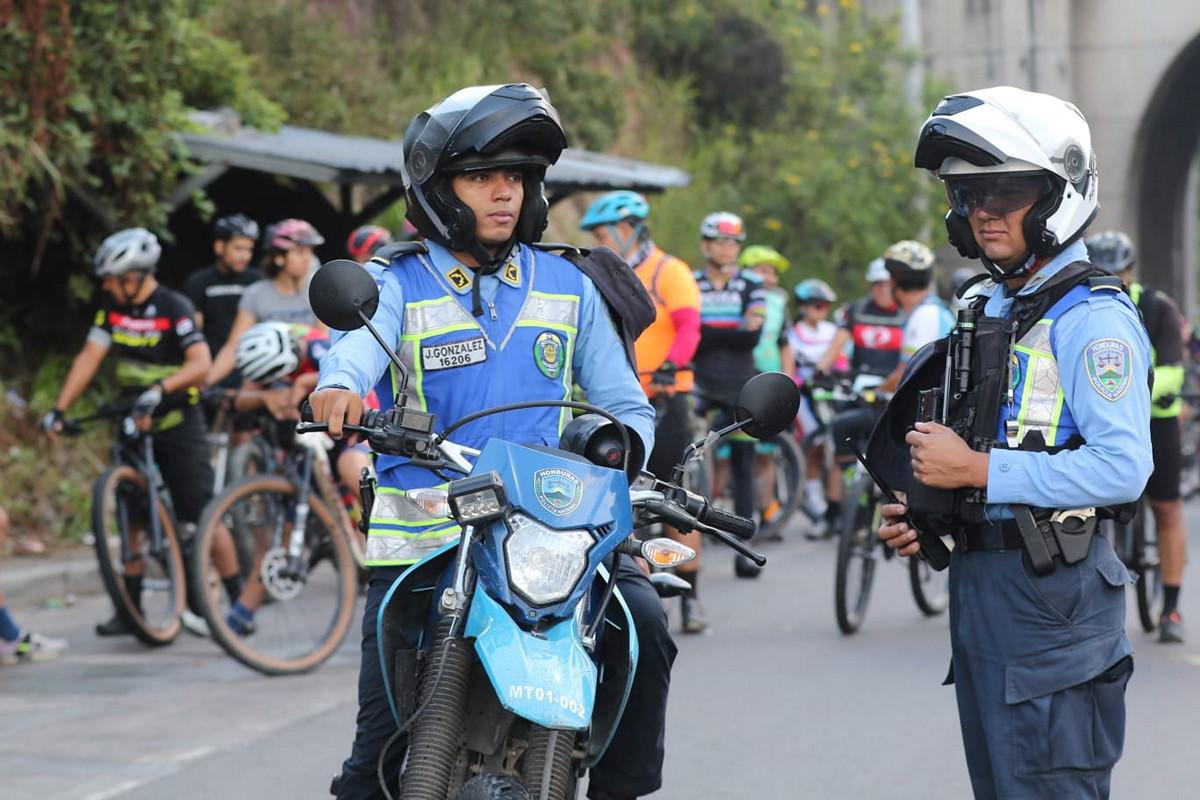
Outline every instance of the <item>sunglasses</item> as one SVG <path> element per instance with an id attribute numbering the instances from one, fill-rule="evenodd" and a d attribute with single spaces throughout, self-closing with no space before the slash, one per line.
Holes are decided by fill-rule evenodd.
<path id="1" fill-rule="evenodd" d="M 992 216 L 1002 216 L 1030 206 L 1051 193 L 1053 184 L 1049 176 L 1042 174 L 1028 175 L 995 175 L 946 180 L 946 189 L 951 208 L 960 215 L 969 217 L 978 209 Z"/>

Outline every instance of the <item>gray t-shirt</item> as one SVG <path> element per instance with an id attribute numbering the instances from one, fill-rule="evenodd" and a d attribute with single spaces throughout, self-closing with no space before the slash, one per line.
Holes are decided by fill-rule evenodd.
<path id="1" fill-rule="evenodd" d="M 263 279 L 247 287 L 242 295 L 238 308 L 246 311 L 253 315 L 257 322 L 279 322 L 312 326 L 318 323 L 308 301 L 308 280 L 306 280 L 297 294 L 293 295 L 282 294 L 271 279 Z"/>

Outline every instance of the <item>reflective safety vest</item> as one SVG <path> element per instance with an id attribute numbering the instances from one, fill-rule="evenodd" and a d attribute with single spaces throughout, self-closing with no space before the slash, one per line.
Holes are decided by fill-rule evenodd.
<path id="1" fill-rule="evenodd" d="M 439 429 L 466 415 L 499 404 L 538 400 L 567 400 L 572 393 L 572 361 L 577 339 L 583 283 L 582 272 L 562 257 L 521 245 L 517 259 L 499 272 L 502 282 L 483 316 L 476 319 L 469 309 L 471 287 L 454 288 L 425 254 L 406 254 L 393 259 L 388 269 L 401 284 L 405 316 L 398 355 L 408 370 L 407 404 L 435 414 Z M 410 465 L 403 457 L 377 455 L 378 488 L 370 520 L 366 557 L 368 567 L 413 563 L 461 534 L 453 519 L 430 517 L 407 498 L 405 490 L 440 485 L 430 471 Z M 569 409 L 543 408 L 508 412 L 481 418 L 453 432 L 454 443 L 479 449 L 494 436 L 517 443 L 557 446 L 558 436 L 570 417 Z M 398 387 L 398 376 L 393 366 L 391 380 Z"/>
<path id="2" fill-rule="evenodd" d="M 1154 379 L 1151 395 L 1151 419 L 1178 417 L 1184 404 L 1181 395 L 1186 376 L 1185 369 L 1181 363 L 1167 364 L 1160 364 L 1158 359 L 1157 344 L 1151 337 L 1151 357 Z M 1146 292 L 1142 283 L 1134 281 L 1129 286 L 1130 297 L 1138 308 L 1149 333 L 1153 336 L 1158 330 L 1156 317 L 1158 312 L 1152 309 L 1152 305 L 1142 302 L 1149 297 L 1153 297 L 1154 291 Z M 1164 302 L 1163 298 L 1153 298 L 1156 303 Z"/>

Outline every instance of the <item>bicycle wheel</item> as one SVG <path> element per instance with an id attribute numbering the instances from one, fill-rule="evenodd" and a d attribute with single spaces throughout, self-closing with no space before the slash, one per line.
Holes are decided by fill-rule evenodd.
<path id="1" fill-rule="evenodd" d="M 94 542 L 102 580 L 119 616 L 128 623 L 137 639 L 150 646 L 163 646 L 173 641 L 181 629 L 180 617 L 186 602 L 185 568 L 182 553 L 171 516 L 161 499 L 155 498 L 154 511 L 158 516 L 162 534 L 162 547 L 155 548 L 151 539 L 149 521 L 151 507 L 145 476 L 128 465 L 108 468 L 96 481 L 93 490 L 93 518 Z"/>
<path id="2" fill-rule="evenodd" d="M 838 627 L 847 636 L 858 631 L 865 617 L 872 587 L 876 563 L 876 536 L 874 528 L 877 515 L 877 504 L 869 477 L 859 470 L 847 493 L 842 526 L 839 536 L 835 578 L 835 610 Z"/>
<path id="3" fill-rule="evenodd" d="M 350 628 L 357 591 L 356 567 L 345 537 L 328 505 L 314 493 L 308 495 L 309 511 L 298 572 L 292 570 L 286 550 L 295 530 L 297 487 L 281 476 L 254 476 L 231 485 L 208 505 L 202 517 L 192 558 L 201 609 L 214 638 L 231 656 L 251 668 L 269 675 L 301 673 L 315 668 L 334 652 Z M 256 610 L 250 632 L 239 633 L 231 626 L 230 613 L 235 599 Z M 245 579 L 241 588 L 228 580 L 236 573 Z M 230 598 L 231 588 L 240 591 L 239 598 Z"/>
<path id="4" fill-rule="evenodd" d="M 937 616 L 946 610 L 949 601 L 948 570 L 936 571 L 922 558 L 914 556 L 908 559 L 910 586 L 917 606 L 925 616 Z"/>
<path id="5" fill-rule="evenodd" d="M 775 497 L 781 508 L 770 521 L 764 520 L 760 525 L 755 539 L 769 539 L 780 534 L 797 510 L 800 499 L 800 488 L 803 482 L 804 468 L 804 461 L 798 444 L 792 434 L 784 432 L 767 440 L 773 447 L 775 486 Z"/>
<path id="6" fill-rule="evenodd" d="M 1150 633 L 1156 629 L 1162 612 L 1163 588 L 1157 541 L 1157 532 L 1154 519 L 1148 503 L 1144 498 L 1139 502 L 1137 512 L 1132 522 L 1133 532 L 1133 569 L 1139 574 L 1135 587 L 1139 618 L 1144 631 Z"/>

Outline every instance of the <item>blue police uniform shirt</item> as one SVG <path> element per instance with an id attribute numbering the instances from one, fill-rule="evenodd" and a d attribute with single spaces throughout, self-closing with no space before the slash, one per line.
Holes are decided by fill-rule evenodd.
<path id="1" fill-rule="evenodd" d="M 583 289 L 579 312 L 579 329 L 572 361 L 574 381 L 586 390 L 589 402 L 607 410 L 638 433 L 648 454 L 653 450 L 655 415 L 628 360 L 601 296 L 589 278 L 581 274 Z M 391 361 L 367 329 L 361 328 L 338 337 L 321 364 L 319 388 L 340 384 L 364 396 L 385 372 Z M 388 272 L 368 265 L 368 269 L 380 284 L 380 303 L 371 321 L 386 342 L 399 342 L 403 333 L 404 299 L 399 281 Z M 501 281 L 499 273 L 481 276 L 472 274 L 480 283 L 480 295 L 485 304 L 493 301 L 499 291 L 525 291 L 525 287 L 515 287 Z M 460 267 L 448 249 L 429 241 L 429 260 L 445 277 Z M 534 258 L 534 250 L 521 243 L 514 259 L 525 265 Z M 470 292 L 457 296 L 460 303 L 470 312 Z M 453 420 L 440 420 L 439 424 L 447 424 Z"/>
<path id="2" fill-rule="evenodd" d="M 1055 454 L 1001 449 L 990 450 L 987 486 L 987 517 L 993 520 L 1013 517 L 1007 504 L 1023 504 L 1043 508 L 1082 508 L 1136 501 L 1153 469 L 1149 427 L 1151 398 L 1146 378 L 1151 361 L 1149 340 L 1135 308 L 1123 294 L 1098 292 L 1064 312 L 1054 323 L 1052 341 L 1064 399 L 1086 443 L 1080 448 Z M 1130 386 L 1115 400 L 1094 386 L 1087 369 L 1087 350 L 1096 341 L 1116 339 L 1131 349 Z M 1028 295 L 1069 264 L 1089 259 L 1084 243 L 1077 241 L 1050 260 L 1015 294 Z M 1008 317 L 1014 299 L 1002 283 L 992 290 L 983 312 L 989 316 Z"/>

